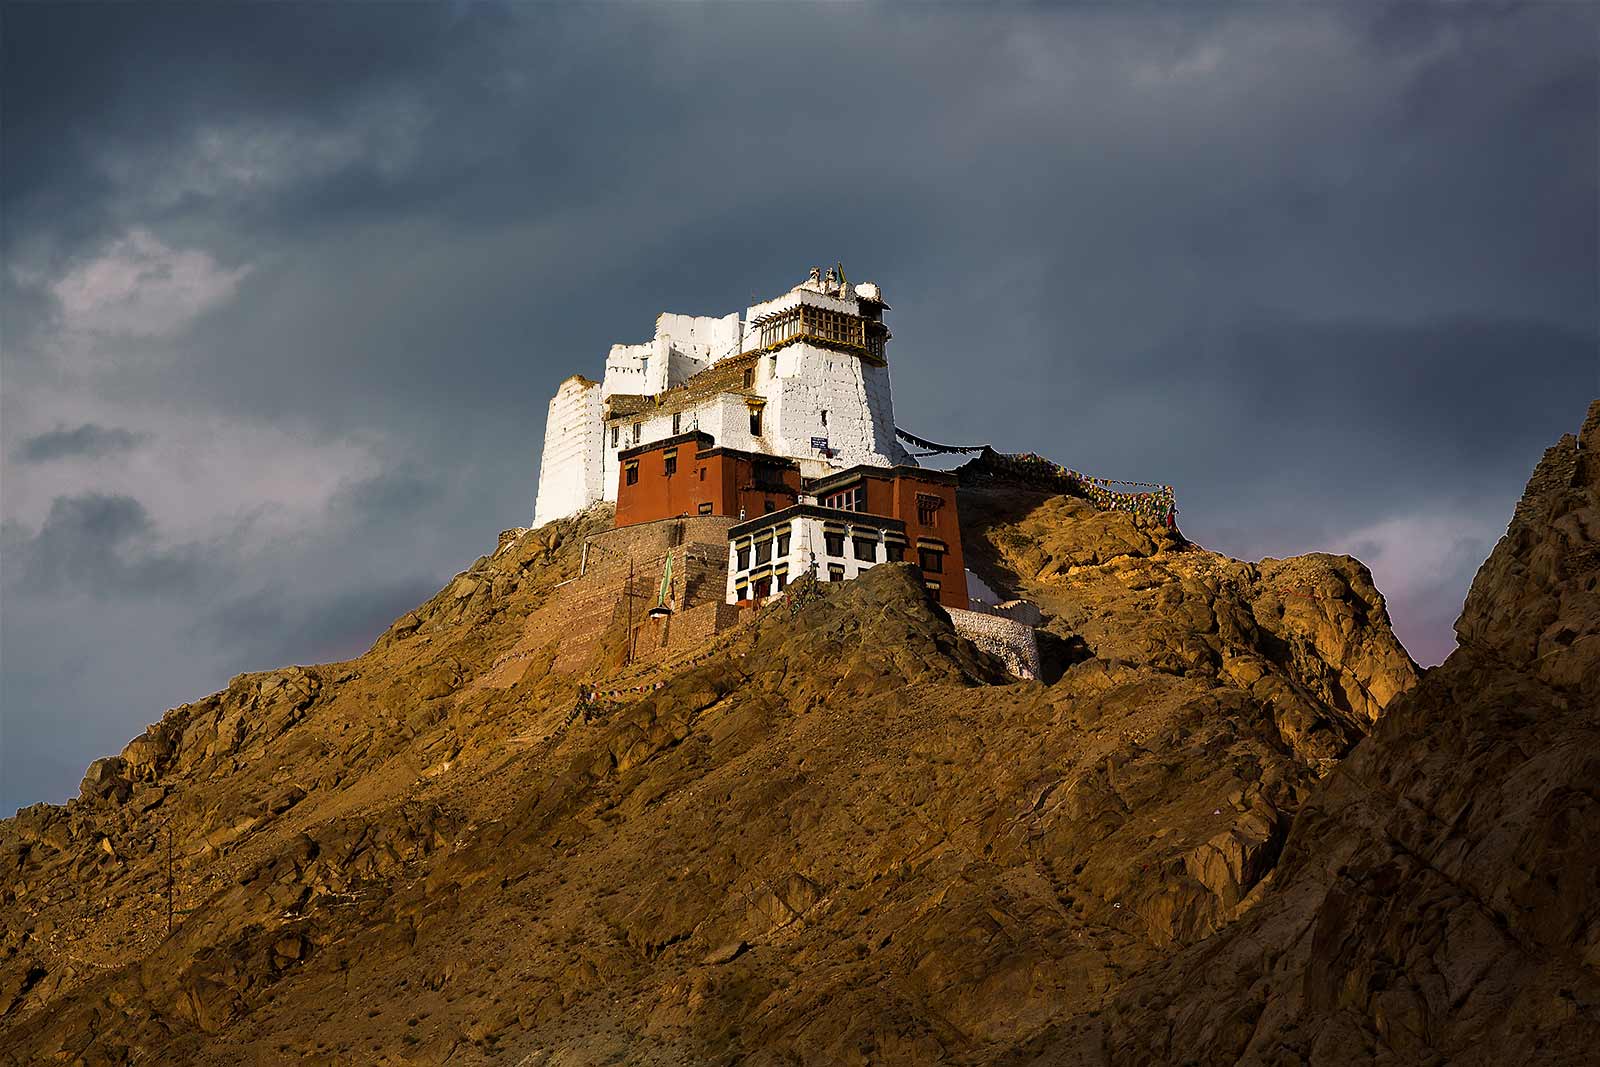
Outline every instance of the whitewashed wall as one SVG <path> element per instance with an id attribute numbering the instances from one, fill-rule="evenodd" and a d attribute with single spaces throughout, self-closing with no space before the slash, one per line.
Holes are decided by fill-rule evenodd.
<path id="1" fill-rule="evenodd" d="M 534 526 L 576 513 L 602 497 L 601 444 L 602 423 L 601 386 L 574 375 L 563 382 L 549 405 L 533 518 Z"/>
<path id="2" fill-rule="evenodd" d="M 660 314 L 654 339 L 640 344 L 611 346 L 600 386 L 574 392 L 568 379 L 552 402 L 535 508 L 535 523 L 572 513 L 599 499 L 616 500 L 620 450 L 661 440 L 674 434 L 671 414 L 620 420 L 616 443 L 601 417 L 601 399 L 615 395 L 657 395 L 742 349 L 749 318 L 804 303 L 854 314 L 860 311 L 859 301 L 800 288 L 749 308 L 743 321 L 737 313 L 719 317 Z M 853 355 L 797 342 L 759 361 L 753 391 L 766 399 L 761 436 L 750 435 L 748 409 L 742 397 L 717 396 L 681 413 L 677 433 L 698 429 L 713 436 L 719 446 L 798 459 L 804 476 L 815 477 L 856 464 L 887 466 L 910 461 L 896 438 L 888 368 L 868 364 Z M 813 438 L 826 438 L 835 455 L 828 458 L 810 444 Z M 637 440 L 631 430 L 635 421 L 642 422 Z"/>
<path id="3" fill-rule="evenodd" d="M 738 567 L 737 544 L 730 540 L 726 598 L 728 603 L 738 603 L 737 579 L 756 569 L 774 567 L 781 562 L 789 565 L 788 579 L 791 583 L 808 572 L 823 582 L 853 579 L 887 558 L 880 530 L 874 526 L 865 526 L 876 540 L 873 561 L 857 560 L 854 556 L 853 542 L 847 532 L 843 557 L 827 556 L 823 519 L 815 516 L 798 516 L 788 523 L 791 535 L 789 554 L 756 566 L 755 561 L 741 571 Z M 829 564 L 843 565 L 843 579 L 830 578 Z"/>
<path id="4" fill-rule="evenodd" d="M 822 473 L 822 468 L 839 469 L 860 464 L 887 466 L 906 462 L 905 452 L 896 442 L 887 368 L 872 366 L 853 355 L 798 342 L 777 351 L 775 376 L 761 391 L 769 397 L 770 449 L 794 457 L 814 461 L 820 469 L 806 472 L 810 477 Z M 829 460 L 811 446 L 811 438 L 826 438 L 836 455 Z"/>

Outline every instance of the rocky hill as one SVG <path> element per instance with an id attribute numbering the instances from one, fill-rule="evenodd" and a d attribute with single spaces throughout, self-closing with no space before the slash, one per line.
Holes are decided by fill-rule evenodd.
<path id="1" fill-rule="evenodd" d="M 974 469 L 961 492 L 969 560 L 993 585 L 1042 605 L 1045 678 L 1021 683 L 956 633 L 907 567 L 886 565 L 841 586 L 802 582 L 750 622 L 676 662 L 619 668 L 620 632 L 601 634 L 576 672 L 555 669 L 557 643 L 530 657 L 509 689 L 483 683 L 528 632 L 559 632 L 554 590 L 578 572 L 582 537 L 609 521 L 600 513 L 512 534 L 354 661 L 237 677 L 225 691 L 171 711 L 117 756 L 95 762 L 70 805 L 30 807 L 0 825 L 0 1063 L 904 1064 L 1577 1060 L 1599 1038 L 1600 883 L 1584 846 L 1596 812 L 1596 586 L 1600 579 L 1600 404 L 1582 433 L 1551 450 L 1466 605 L 1457 655 L 1423 675 L 1395 640 L 1370 574 L 1347 556 L 1238 563 L 1119 513 Z"/>

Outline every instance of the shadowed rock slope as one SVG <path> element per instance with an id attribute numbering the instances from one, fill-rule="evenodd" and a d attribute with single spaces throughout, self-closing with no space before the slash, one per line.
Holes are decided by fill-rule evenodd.
<path id="1" fill-rule="evenodd" d="M 1015 1063 L 1176 1063 L 1593 1064 L 1600 1046 L 1600 743 L 1600 405 L 1595 403 L 1578 437 L 1566 436 L 1542 458 L 1506 534 L 1477 575 L 1457 626 L 1459 649 L 1389 710 L 1297 815 L 1268 895 L 1243 921 L 1142 974 L 1118 992 L 1102 1015 L 1077 1017 L 1030 1043 Z"/>
<path id="2" fill-rule="evenodd" d="M 0 825 L 0 1063 L 674 1063 L 984 1063 L 1080 1055 L 1172 1058 L 1220 1038 L 1163 1022 L 1136 1036 L 1161 975 L 1212 990 L 1183 966 L 1280 904 L 1285 836 L 1348 777 L 1336 767 L 1416 684 L 1418 671 L 1391 634 L 1381 598 L 1356 560 L 1320 555 L 1246 565 L 1203 550 L 1165 530 L 973 470 L 962 492 L 969 556 L 992 583 L 1044 607 L 1046 679 L 1019 683 L 954 631 L 908 567 L 888 564 L 849 584 L 797 583 L 788 596 L 679 666 L 615 668 L 621 633 L 603 634 L 582 673 L 553 672 L 554 647 L 534 656 L 508 690 L 479 680 L 558 605 L 556 588 L 578 572 L 581 539 L 609 522 L 603 512 L 516 532 L 351 662 L 244 675 L 222 692 L 175 710 L 86 775 L 81 796 L 65 807 L 33 806 Z M 1466 638 L 1568 677 L 1562 658 L 1502 637 L 1549 612 L 1534 601 L 1509 613 L 1478 607 L 1490 632 Z M 1416 736 L 1411 778 L 1463 774 L 1471 757 Z M 1350 910 L 1356 941 L 1334 943 L 1359 968 L 1367 919 Z M 1587 630 L 1555 627 L 1548 640 L 1580 655 Z M 1290 851 L 1320 845 L 1301 831 Z"/>

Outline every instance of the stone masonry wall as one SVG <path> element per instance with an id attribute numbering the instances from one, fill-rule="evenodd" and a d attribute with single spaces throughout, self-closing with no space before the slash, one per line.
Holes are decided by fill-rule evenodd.
<path id="1" fill-rule="evenodd" d="M 517 644 L 478 683 L 503 688 L 520 677 L 527 661 L 549 646 L 557 648 L 554 669 L 571 673 L 586 669 L 597 642 L 609 628 L 634 624 L 634 662 L 648 662 L 677 655 L 740 622 L 739 613 L 723 604 L 727 570 L 726 530 L 737 520 L 721 516 L 662 520 L 609 531 L 592 538 L 584 575 L 559 588 L 550 602 L 529 619 Z M 672 555 L 673 577 L 667 600 L 673 614 L 652 620 L 648 612 L 658 601 L 667 553 Z M 631 562 L 633 599 L 627 597 Z"/>
<path id="2" fill-rule="evenodd" d="M 1011 619 L 963 609 L 946 609 L 956 631 L 979 647 L 1001 659 L 1012 674 L 1025 679 L 1037 679 L 1041 672 L 1041 663 L 1034 628 Z"/>

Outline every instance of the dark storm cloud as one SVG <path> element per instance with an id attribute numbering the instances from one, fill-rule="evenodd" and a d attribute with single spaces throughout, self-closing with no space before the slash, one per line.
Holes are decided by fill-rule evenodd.
<path id="1" fill-rule="evenodd" d="M 168 549 L 155 544 L 153 523 L 144 506 L 132 497 L 91 493 L 55 499 L 40 530 L 31 537 L 7 526 L 8 584 L 13 573 L 21 590 L 85 593 L 97 597 L 178 596 L 198 585 L 207 565 L 202 552 L 192 545 Z"/>
<path id="2" fill-rule="evenodd" d="M 19 460 L 28 463 L 38 463 L 65 458 L 100 458 L 133 448 L 143 440 L 142 436 L 124 429 L 103 427 L 92 423 L 86 423 L 71 429 L 59 429 L 31 436 L 22 440 L 18 449 Z"/>
<path id="3" fill-rule="evenodd" d="M 256 591 L 229 602 L 197 622 L 193 629 L 194 636 L 223 642 L 229 647 L 246 650 L 251 669 L 268 669 L 289 662 L 314 663 L 350 659 L 367 650 L 390 623 L 436 593 L 439 580 L 433 576 L 418 576 L 373 586 L 339 591 L 324 597 L 295 596 L 281 587 Z"/>
<path id="4" fill-rule="evenodd" d="M 888 289 L 897 416 L 916 433 L 1038 451 L 1095 473 L 1177 484 L 1186 530 L 1211 547 L 1247 556 L 1334 547 L 1371 556 L 1408 642 L 1437 659 L 1471 571 L 1545 444 L 1574 425 L 1597 388 L 1595 12 L 1565 5 L 1345 5 L 1031 8 L 428 6 L 334 5 L 10 5 L 3 39 L 0 324 L 4 333 L 8 470 L 4 697 L 9 735 L 79 766 L 131 734 L 164 703 L 193 698 L 238 670 L 350 655 L 529 513 L 547 396 L 568 372 L 594 373 L 610 343 L 646 339 L 660 310 L 722 315 L 837 259 Z M 189 250 L 208 256 L 138 319 L 139 336 L 103 335 L 126 278 L 105 257 L 137 231 L 166 272 Z M 224 448 L 234 431 L 305 455 L 262 470 Z M 0 779 L 0 804 L 36 797 L 43 786 L 10 767 Z M 58 593 L 92 586 L 99 614 L 68 611 Z M 221 454 L 238 472 L 207 483 L 190 468 Z M 64 706 L 88 724 L 70 746 L 58 736 Z M 85 638 L 105 650 L 88 663 L 57 651 Z M 245 487 L 207 514 L 206 488 Z M 143 439 L 90 445 L 93 426 Z M 200 488 L 155 495 L 139 477 Z M 27 421 L 33 409 L 60 413 L 57 429 Z M 36 462 L 75 445 L 75 463 Z"/>
<path id="5" fill-rule="evenodd" d="M 392 471 L 345 485 L 331 498 L 330 507 L 337 514 L 347 516 L 362 524 L 392 522 L 420 516 L 429 503 L 440 499 L 442 488 L 437 482 L 413 469 Z"/>

